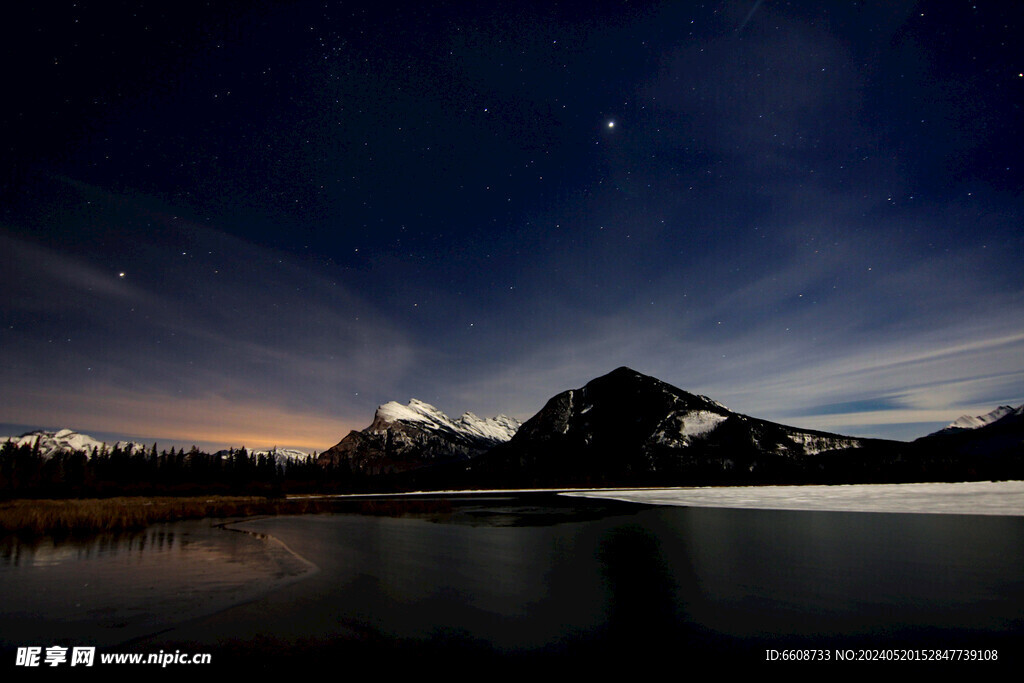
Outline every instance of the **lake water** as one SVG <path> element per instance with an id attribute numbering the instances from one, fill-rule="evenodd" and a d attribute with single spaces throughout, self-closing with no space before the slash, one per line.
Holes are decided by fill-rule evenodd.
<path id="1" fill-rule="evenodd" d="M 6 538 L 0 546 L 0 648 L 21 645 L 80 644 L 106 646 L 167 629 L 180 622 L 251 599 L 315 572 L 316 567 L 287 549 L 275 539 L 225 529 L 207 520 L 154 525 L 139 533 L 100 535 L 82 540 L 56 540 L 48 537 L 32 544 Z"/>
<path id="2" fill-rule="evenodd" d="M 138 535 L 97 539 L 85 544 L 6 545 L 0 560 L 0 643 L 7 658 L 12 646 L 60 643 L 109 646 L 109 651 L 213 652 L 216 664 L 234 667 L 290 666 L 315 660 L 370 663 L 390 669 L 428 665 L 563 666 L 576 672 L 630 661 L 764 665 L 766 648 L 998 648 L 1000 663 L 1019 662 L 1024 638 L 1024 518 L 662 507 L 534 494 L 447 499 L 403 512 L 402 504 L 385 502 L 371 512 L 259 519 L 234 524 L 231 532 L 200 522 L 161 525 Z"/>

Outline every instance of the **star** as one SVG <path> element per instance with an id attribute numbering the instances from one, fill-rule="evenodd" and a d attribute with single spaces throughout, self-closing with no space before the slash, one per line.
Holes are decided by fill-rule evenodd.
<path id="1" fill-rule="evenodd" d="M 607 127 L 610 129 L 614 128 L 615 127 L 615 123 L 614 121 L 610 121 L 607 123 Z"/>

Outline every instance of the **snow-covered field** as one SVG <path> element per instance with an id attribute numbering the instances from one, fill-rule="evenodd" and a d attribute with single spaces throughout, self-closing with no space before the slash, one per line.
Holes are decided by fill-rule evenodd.
<path id="1" fill-rule="evenodd" d="M 1001 482 L 927 483 L 870 485 L 721 487 L 616 490 L 567 492 L 562 495 L 608 499 L 641 503 L 699 507 L 908 513 L 927 513 L 1024 516 L 1024 481 Z"/>

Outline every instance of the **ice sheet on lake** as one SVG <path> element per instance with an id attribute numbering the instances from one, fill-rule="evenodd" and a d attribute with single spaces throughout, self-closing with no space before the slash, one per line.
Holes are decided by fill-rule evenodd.
<path id="1" fill-rule="evenodd" d="M 930 483 L 814 486 L 773 486 L 678 488 L 566 492 L 562 495 L 609 499 L 642 503 L 700 507 L 908 513 L 927 513 L 1024 516 L 1024 481 L 1001 482 Z"/>

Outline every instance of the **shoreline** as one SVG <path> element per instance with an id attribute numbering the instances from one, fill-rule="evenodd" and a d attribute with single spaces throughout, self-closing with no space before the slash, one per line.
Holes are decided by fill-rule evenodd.
<path id="1" fill-rule="evenodd" d="M 761 509 L 934 514 L 964 514 L 1024 517 L 1024 481 L 876 484 L 668 487 L 546 488 L 451 490 L 340 494 L 312 494 L 273 498 L 253 496 L 125 497 L 102 499 L 17 499 L 0 502 L 0 536 L 38 537 L 47 535 L 66 536 L 138 530 L 156 523 L 209 518 L 242 519 L 265 515 L 312 514 L 337 511 L 346 503 L 359 502 L 361 512 L 372 514 L 415 511 L 418 506 L 433 507 L 429 501 L 419 499 L 441 496 L 510 495 L 529 493 L 549 493 L 572 497 L 600 498 L 638 504 Z M 395 501 L 384 505 L 371 503 L 374 499 Z"/>
<path id="2" fill-rule="evenodd" d="M 273 499 L 255 496 L 196 496 L 190 497 L 122 497 L 99 499 L 18 499 L 0 502 L 0 535 L 36 536 L 51 535 L 75 535 L 139 530 L 156 523 L 212 518 L 247 518 L 262 515 L 303 514 L 327 511 L 331 506 L 315 499 Z"/>

